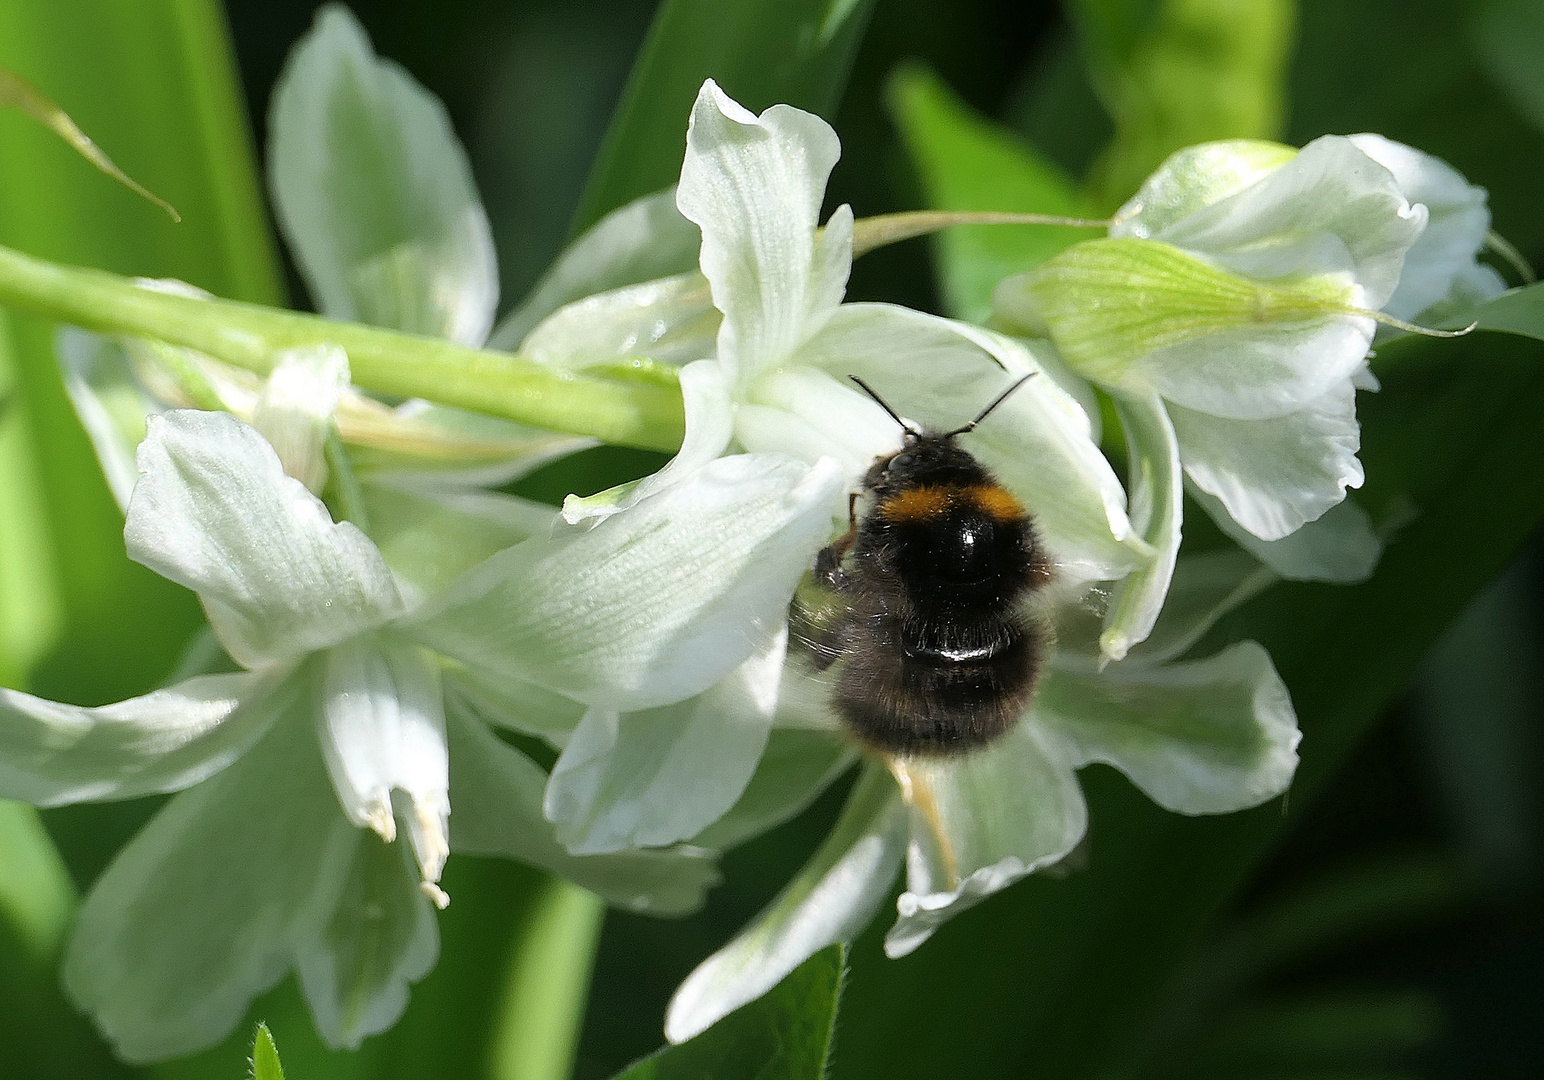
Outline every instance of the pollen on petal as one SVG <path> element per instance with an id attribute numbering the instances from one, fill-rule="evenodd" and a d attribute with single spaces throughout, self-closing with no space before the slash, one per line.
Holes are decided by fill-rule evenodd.
<path id="1" fill-rule="evenodd" d="M 448 833 L 449 804 L 442 793 L 431 793 L 426 796 L 416 796 L 411 798 L 411 812 L 407 820 L 409 839 L 420 867 L 422 879 L 420 889 L 442 910 L 449 904 L 449 898 L 437 884 L 449 854 Z"/>
<path id="2" fill-rule="evenodd" d="M 921 819 L 931 834 L 945 867 L 950 888 L 957 889 L 961 882 L 959 859 L 942 820 L 931 781 L 925 771 L 914 771 L 903 756 L 885 755 L 885 762 L 901 789 L 903 799 Z"/>
<path id="3" fill-rule="evenodd" d="M 364 823 L 375 832 L 387 843 L 393 843 L 397 834 L 396 824 L 389 798 L 385 796 L 381 796 L 371 804 L 364 814 Z"/>

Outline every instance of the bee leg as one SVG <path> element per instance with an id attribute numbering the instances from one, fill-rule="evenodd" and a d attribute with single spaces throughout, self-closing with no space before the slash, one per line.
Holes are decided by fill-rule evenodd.
<path id="1" fill-rule="evenodd" d="M 814 569 L 814 577 L 817 583 L 836 591 L 841 591 L 846 584 L 847 576 L 841 565 L 844 558 L 855 542 L 857 533 L 855 506 L 858 496 L 856 492 L 849 495 L 849 514 L 850 528 L 846 533 L 818 553 Z"/>
<path id="2" fill-rule="evenodd" d="M 840 564 L 847 550 L 851 545 L 851 537 L 844 537 L 818 552 L 816 559 L 813 574 L 815 581 L 826 588 L 840 592 L 846 584 L 847 574 Z"/>

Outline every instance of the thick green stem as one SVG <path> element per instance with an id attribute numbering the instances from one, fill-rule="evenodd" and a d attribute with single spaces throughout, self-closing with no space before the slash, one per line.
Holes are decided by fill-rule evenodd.
<path id="1" fill-rule="evenodd" d="M 488 1074 L 498 1080 L 563 1080 L 571 1074 L 589 991 L 593 962 L 605 909 L 597 897 L 564 881 L 548 878 L 526 917 L 509 968 L 489 1053 Z"/>
<path id="2" fill-rule="evenodd" d="M 390 396 L 415 397 L 507 418 L 544 429 L 593 437 L 613 444 L 668 451 L 678 448 L 685 427 L 679 390 L 656 381 L 609 381 L 564 372 L 512 355 L 474 349 L 439 340 L 250 304 L 167 293 L 106 272 L 51 263 L 0 246 L 0 305 L 98 332 L 153 339 L 198 350 L 232 365 L 266 375 L 281 350 L 329 342 L 347 351 L 354 383 L 368 390 Z"/>

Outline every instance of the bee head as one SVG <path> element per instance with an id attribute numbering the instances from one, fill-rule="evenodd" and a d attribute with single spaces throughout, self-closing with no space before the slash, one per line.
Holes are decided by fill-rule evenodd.
<path id="1" fill-rule="evenodd" d="M 878 490 L 889 490 L 922 485 L 976 484 L 985 473 L 972 455 L 956 443 L 956 438 L 971 431 L 1015 391 L 1036 374 L 1032 373 L 1013 382 L 968 423 L 951 431 L 930 433 L 908 423 L 864 381 L 856 376 L 849 377 L 893 418 L 903 431 L 903 447 L 897 454 L 878 458 L 864 479 L 865 487 Z"/>
<path id="2" fill-rule="evenodd" d="M 968 485 L 979 481 L 981 467 L 969 452 L 956 443 L 956 432 L 940 433 L 919 432 L 907 430 L 902 448 L 898 453 L 878 460 L 870 473 L 870 487 L 896 489 L 919 486 L 952 485 Z"/>

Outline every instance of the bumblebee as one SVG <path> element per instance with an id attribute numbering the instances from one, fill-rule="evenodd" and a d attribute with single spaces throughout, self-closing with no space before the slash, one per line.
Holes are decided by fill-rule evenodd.
<path id="1" fill-rule="evenodd" d="M 1013 729 L 1029 701 L 1041 661 L 1045 633 L 1027 611 L 1026 600 L 1050 581 L 1050 566 L 1027 510 L 956 440 L 982 421 L 1029 377 L 1013 384 L 962 428 L 932 433 L 909 425 L 861 379 L 852 379 L 903 428 L 903 446 L 896 454 L 878 457 L 849 503 L 850 530 L 818 555 L 814 581 L 835 595 L 835 613 L 816 640 L 816 666 L 839 663 L 832 704 L 854 736 L 872 749 L 900 756 L 962 754 L 984 747 Z M 860 521 L 855 508 L 861 495 L 869 504 Z"/>

